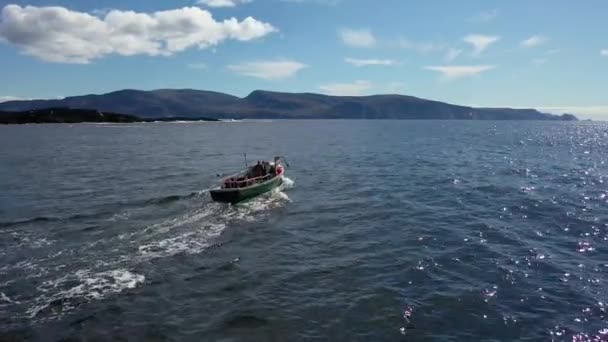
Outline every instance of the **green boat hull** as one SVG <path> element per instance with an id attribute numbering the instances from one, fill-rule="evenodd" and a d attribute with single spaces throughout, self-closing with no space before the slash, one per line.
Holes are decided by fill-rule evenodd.
<path id="1" fill-rule="evenodd" d="M 234 204 L 260 195 L 269 192 L 283 184 L 283 180 L 281 176 L 277 176 L 267 181 L 247 187 L 241 188 L 219 189 L 211 190 L 210 193 L 213 200 L 217 202 L 229 203 Z"/>

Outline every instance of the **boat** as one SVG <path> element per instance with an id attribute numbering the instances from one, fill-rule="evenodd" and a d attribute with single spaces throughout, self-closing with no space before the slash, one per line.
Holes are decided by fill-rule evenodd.
<path id="1" fill-rule="evenodd" d="M 260 195 L 271 191 L 277 188 L 283 184 L 284 167 L 280 157 L 275 157 L 272 162 L 265 161 L 249 167 L 242 171 L 224 178 L 220 187 L 210 191 L 211 198 L 217 202 L 229 203 L 234 204 Z"/>

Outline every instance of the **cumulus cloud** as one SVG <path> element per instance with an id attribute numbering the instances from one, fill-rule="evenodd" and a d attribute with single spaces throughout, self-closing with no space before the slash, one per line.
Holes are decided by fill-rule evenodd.
<path id="1" fill-rule="evenodd" d="M 600 55 L 608 57 L 608 49 L 603 49 L 600 51 Z"/>
<path id="2" fill-rule="evenodd" d="M 326 94 L 330 95 L 339 96 L 359 96 L 367 94 L 369 90 L 371 90 L 373 86 L 371 82 L 363 80 L 358 80 L 351 83 L 332 83 L 319 86 L 319 89 Z"/>
<path id="3" fill-rule="evenodd" d="M 341 29 L 338 33 L 343 43 L 348 46 L 355 47 L 364 48 L 368 48 L 372 47 L 376 45 L 376 39 L 371 31 L 367 29 Z"/>
<path id="4" fill-rule="evenodd" d="M 361 59 L 349 58 L 345 58 L 345 62 L 346 62 L 353 65 L 358 67 L 371 66 L 393 66 L 399 64 L 395 61 L 390 59 Z"/>
<path id="5" fill-rule="evenodd" d="M 209 12 L 197 7 L 192 7 L 149 13 L 140 13 L 131 11 L 111 10 L 102 18 L 87 13 L 74 11 L 61 7 L 44 7 L 8 5 L 3 8 L 0 18 L 0 40 L 15 46 L 24 53 L 50 62 L 69 63 L 89 63 L 93 60 L 112 54 L 127 56 L 144 54 L 152 56 L 163 55 L 167 56 L 194 47 L 202 49 L 217 45 L 228 39 L 247 41 L 262 37 L 277 30 L 270 24 L 248 17 L 240 21 L 236 17 L 217 22 Z"/>
<path id="6" fill-rule="evenodd" d="M 432 71 L 438 72 L 442 75 L 442 79 L 447 81 L 450 80 L 477 75 L 481 73 L 496 68 L 492 65 L 465 65 L 463 66 L 428 66 L 424 68 Z"/>
<path id="7" fill-rule="evenodd" d="M 234 7 L 238 5 L 239 4 L 249 3 L 253 0 L 197 0 L 197 4 L 205 5 L 209 7 Z"/>
<path id="8" fill-rule="evenodd" d="M 278 80 L 288 78 L 295 75 L 299 71 L 308 66 L 297 61 L 287 60 L 275 60 L 273 61 L 255 61 L 232 65 L 227 66 L 229 69 L 239 74 L 266 80 Z"/>
<path id="9" fill-rule="evenodd" d="M 456 49 L 452 48 L 448 50 L 444 58 L 444 59 L 446 62 L 450 62 L 457 58 L 462 52 L 462 50 L 460 49 Z"/>
<path id="10" fill-rule="evenodd" d="M 499 11 L 496 9 L 491 9 L 493 10 L 484 11 L 477 14 L 468 19 L 470 20 L 468 21 L 482 23 L 489 22 L 493 20 L 499 15 Z"/>
<path id="11" fill-rule="evenodd" d="M 500 40 L 500 36 L 490 36 L 478 34 L 471 34 L 463 38 L 463 41 L 472 45 L 473 49 L 472 55 L 478 56 L 482 53 L 492 44 Z"/>
<path id="12" fill-rule="evenodd" d="M 524 47 L 529 48 L 538 46 L 543 44 L 547 42 L 548 38 L 545 37 L 540 35 L 534 35 L 524 40 L 519 44 Z"/>

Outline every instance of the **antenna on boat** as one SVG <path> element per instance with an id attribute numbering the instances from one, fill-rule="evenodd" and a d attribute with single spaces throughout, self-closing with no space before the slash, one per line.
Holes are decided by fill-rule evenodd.
<path id="1" fill-rule="evenodd" d="M 246 168 L 248 168 L 247 156 L 245 152 L 244 154 L 244 160 Z"/>

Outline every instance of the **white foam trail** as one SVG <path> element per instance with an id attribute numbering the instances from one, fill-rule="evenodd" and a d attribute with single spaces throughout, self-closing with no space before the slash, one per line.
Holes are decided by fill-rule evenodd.
<path id="1" fill-rule="evenodd" d="M 144 229 L 145 232 L 152 232 L 155 234 L 159 234 L 166 233 L 175 228 L 183 225 L 188 224 L 194 223 L 203 219 L 211 216 L 219 210 L 219 205 L 215 203 L 208 203 L 205 207 L 190 213 L 184 215 L 178 218 L 174 218 L 160 223 L 149 226 Z"/>
<path id="2" fill-rule="evenodd" d="M 55 305 L 60 305 L 59 313 L 64 313 L 76 307 L 83 301 L 87 302 L 89 301 L 103 298 L 111 294 L 119 293 L 127 289 L 132 289 L 143 283 L 145 279 L 144 275 L 137 274 L 123 269 L 119 269 L 97 273 L 91 273 L 89 269 L 76 271 L 74 275 L 67 275 L 52 281 L 44 282 L 39 289 L 43 292 L 52 292 L 56 289 L 61 287 L 63 284 L 76 278 L 81 284 L 65 290 L 61 290 L 49 296 L 43 295 L 36 299 L 36 304 L 27 310 L 27 314 L 32 318 L 36 317 L 43 311 Z M 54 314 L 59 310 L 53 309 Z"/>
<path id="3" fill-rule="evenodd" d="M 239 203 L 230 207 L 230 209 L 222 216 L 228 220 L 240 220 L 250 222 L 255 221 L 256 217 L 255 215 L 266 211 L 275 208 L 282 206 L 286 201 L 290 201 L 289 197 L 281 191 L 281 188 L 277 188 L 269 193 L 265 194 L 244 202 Z"/>
<path id="4" fill-rule="evenodd" d="M 44 237 L 38 238 L 32 235 L 32 233 L 14 231 L 9 235 L 18 243 L 9 247 L 13 248 L 24 248 L 22 247 L 28 248 L 35 249 L 51 245 L 55 243 L 55 240 L 50 240 Z M 10 234 L 5 234 L 6 235 Z"/>
<path id="5" fill-rule="evenodd" d="M 151 259 L 175 255 L 180 253 L 197 254 L 208 248 L 211 244 L 210 240 L 220 235 L 227 225 L 219 223 L 217 224 L 208 224 L 198 229 L 175 236 L 141 245 L 137 248 L 141 257 L 145 259 Z"/>
<path id="6" fill-rule="evenodd" d="M 283 192 L 280 192 L 277 194 L 280 198 L 281 196 L 281 199 L 291 202 L 291 201 L 287 194 Z"/>
<path id="7" fill-rule="evenodd" d="M 285 176 L 283 176 L 283 184 L 282 188 L 285 189 L 290 189 L 294 187 L 295 186 L 295 182 L 291 179 Z"/>
<path id="8" fill-rule="evenodd" d="M 107 220 L 113 222 L 121 220 L 127 220 L 130 218 L 130 214 L 128 211 L 124 211 L 124 212 L 114 214 Z"/>
<path id="9" fill-rule="evenodd" d="M 2 301 L 13 304 L 19 304 L 19 302 L 18 301 L 14 301 L 9 298 L 4 292 L 0 292 L 0 301 Z"/>
<path id="10" fill-rule="evenodd" d="M 235 205 L 227 206 L 216 203 L 206 203 L 203 208 L 174 219 L 150 226 L 145 230 L 151 233 L 146 236 L 149 240 L 137 246 L 139 258 L 150 259 L 172 256 L 180 253 L 197 254 L 207 249 L 213 244 L 212 240 L 221 235 L 230 221 L 242 221 L 251 222 L 257 219 L 256 215 L 269 209 L 278 207 L 289 201 L 289 197 L 278 188 L 269 193 Z M 288 187 L 292 187 L 294 182 L 287 178 L 285 183 Z M 163 234 L 167 237 L 160 239 L 153 237 Z M 198 225 L 198 228 L 189 228 L 193 224 Z M 174 230 L 181 232 L 172 234 Z M 181 228 L 187 228 L 186 232 Z"/>

